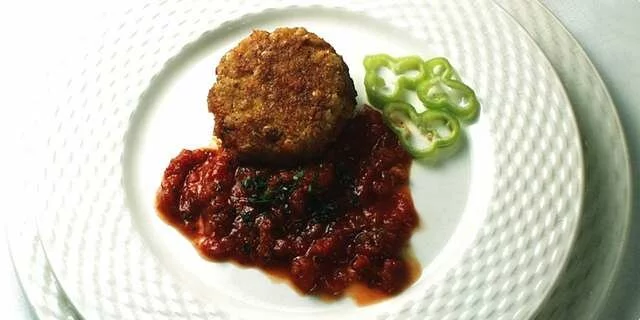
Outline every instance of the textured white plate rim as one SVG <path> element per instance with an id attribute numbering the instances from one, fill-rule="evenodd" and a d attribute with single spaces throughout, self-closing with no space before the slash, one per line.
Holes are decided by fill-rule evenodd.
<path id="1" fill-rule="evenodd" d="M 581 158 L 578 159 L 581 163 L 582 159 Z M 572 228 L 575 233 L 575 225 L 574 228 Z M 582 187 L 582 184 L 579 184 L 580 187 Z M 565 95 L 566 97 L 566 92 Z M 574 121 L 575 123 L 575 118 Z"/>
<path id="2" fill-rule="evenodd" d="M 604 98 L 600 103 L 610 107 L 603 112 L 608 112 L 613 123 L 612 130 L 622 139 L 615 139 L 619 144 L 619 151 L 622 161 L 617 167 L 623 166 L 625 173 L 631 172 L 628 148 L 618 112 L 614 102 L 606 85 L 595 66 L 584 49 L 577 40 L 548 8 L 538 0 L 519 7 L 510 2 L 497 0 L 493 0 L 495 4 L 508 14 L 513 20 L 518 21 L 516 15 L 523 19 L 529 28 L 523 27 L 531 36 L 539 41 L 549 50 L 553 49 L 550 43 L 559 44 L 550 37 L 551 33 L 542 22 L 538 23 L 536 17 L 542 16 L 553 29 L 563 37 L 564 44 L 571 47 L 569 51 L 581 57 L 580 61 L 587 66 L 580 66 L 594 75 L 592 85 L 599 87 L 601 93 Z M 630 183 L 630 174 L 628 174 L 615 181 L 620 187 L 627 187 L 626 192 L 621 198 L 623 205 L 616 207 L 623 213 L 616 215 L 619 225 L 623 226 L 618 230 L 612 230 L 617 236 L 611 245 L 613 249 L 613 262 L 606 270 L 604 275 L 600 274 L 601 283 L 605 283 L 603 288 L 598 288 L 600 293 L 594 301 L 590 301 L 586 307 L 594 311 L 581 314 L 590 318 L 595 318 L 602 312 L 604 302 L 608 299 L 613 288 L 613 282 L 620 270 L 624 251 L 628 244 L 632 203 L 633 187 Z M 576 304 L 565 304 L 553 306 L 551 310 L 560 307 L 569 308 Z M 562 56 L 555 55 L 556 62 L 562 68 Z M 548 296 L 543 305 L 550 305 L 551 296 Z M 528 11 L 530 9 L 539 14 L 529 16 Z M 588 126 L 589 119 L 581 117 L 585 122 L 584 126 Z M 579 88 L 580 82 L 573 82 L 574 87 Z M 544 310 L 540 308 L 536 317 Z M 586 223 L 585 219 L 581 219 L 581 224 Z M 575 272 L 576 266 L 574 265 L 571 271 Z M 543 314 L 549 315 L 548 309 Z M 580 111 L 586 114 L 590 111 Z M 591 141 L 585 141 L 586 145 Z M 583 207 L 583 213 L 587 209 Z M 561 286 L 557 282 L 555 286 Z M 566 291 L 566 284 L 563 284 Z M 577 311 L 574 306 L 573 311 Z M 589 101 L 588 103 L 597 103 Z"/>
<path id="3" fill-rule="evenodd" d="M 16 265 L 16 260 L 14 251 L 18 248 L 12 246 L 12 239 L 8 232 L 10 227 L 6 223 L 5 228 L 5 236 L 6 246 L 10 256 L 11 262 L 11 267 L 15 276 L 17 280 L 18 285 L 20 289 L 24 294 L 28 305 L 29 311 L 32 314 L 39 315 L 38 309 L 33 303 L 29 297 L 25 285 L 23 277 L 20 271 Z"/>
<path id="4" fill-rule="evenodd" d="M 580 131 L 573 106 L 570 111 L 572 116 L 570 120 L 579 133 L 577 137 L 577 143 L 580 147 L 580 159 L 579 157 L 581 172 L 580 171 L 582 183 L 579 186 L 580 202 L 579 207 L 580 215 L 578 219 L 578 223 L 575 224 L 572 231 L 570 248 L 560 260 L 562 265 L 558 273 L 553 277 L 556 279 L 566 267 L 568 262 L 568 257 L 575 246 L 577 235 L 577 231 L 580 227 L 582 222 L 582 214 L 584 206 L 584 198 L 585 186 L 584 182 L 585 178 L 585 173 L 586 169 L 584 163 L 584 155 L 582 141 L 580 140 Z M 544 52 L 540 46 L 526 29 L 506 10 L 500 5 L 493 0 L 491 0 L 491 3 L 502 12 L 514 23 L 518 25 L 539 51 Z M 546 297 L 539 306 L 541 306 L 546 303 L 550 293 L 556 286 L 555 284 L 548 287 L 544 295 Z M 555 77 L 561 79 L 555 68 L 554 69 L 546 54 L 543 56 L 549 64 Z M 565 84 L 561 82 L 562 87 L 562 91 L 566 98 L 571 101 L 565 88 Z M 570 34 L 566 28 L 558 21 L 559 25 L 561 25 L 564 31 Z M 547 13 L 551 14 L 546 7 L 542 6 L 546 11 Z M 538 310 L 534 310 L 532 314 L 535 314 Z M 615 118 L 619 120 L 617 113 Z M 597 73 L 596 69 L 592 70 Z M 615 106 L 611 100 L 611 104 Z"/>
<path id="5" fill-rule="evenodd" d="M 550 297 L 550 293 L 557 287 L 556 281 L 566 268 L 568 263 L 568 258 L 576 244 L 577 233 L 582 223 L 582 214 L 584 205 L 585 187 L 584 181 L 585 177 L 584 155 L 582 142 L 580 139 L 580 132 L 575 113 L 572 106 L 570 112 L 572 116 L 570 120 L 575 128 L 577 128 L 579 134 L 576 142 L 579 146 L 580 154 L 579 160 L 580 164 L 580 179 L 582 182 L 579 186 L 579 191 L 580 197 L 578 222 L 572 226 L 571 237 L 569 248 L 560 259 L 561 266 L 553 276 L 554 282 L 555 283 L 545 288 L 543 296 L 545 297 L 541 302 L 527 317 L 530 317 L 536 314 L 541 306 L 545 305 Z M 491 4 L 503 13 L 514 23 L 518 25 L 534 45 L 536 49 L 544 53 L 544 51 L 525 28 L 504 8 L 493 0 L 491 0 Z M 561 82 L 563 94 L 567 100 L 571 101 L 566 91 L 564 83 Z M 559 79 L 561 79 L 555 68 L 551 67 L 553 75 Z M 544 58 L 550 66 L 552 65 L 545 53 Z M 564 31 L 570 34 L 566 28 L 560 23 Z M 546 7 L 542 6 L 549 14 L 551 14 Z M 616 119 L 619 119 L 616 112 Z M 615 106 L 611 100 L 611 104 Z M 628 227 L 628 222 L 625 223 Z M 593 71 L 597 72 L 595 69 Z"/>
<path id="6" fill-rule="evenodd" d="M 588 65 L 591 71 L 597 75 L 597 80 L 604 90 L 608 105 L 613 106 L 612 111 L 616 125 L 615 127 L 619 135 L 624 138 L 620 142 L 624 152 L 625 166 L 625 172 L 631 172 L 631 161 L 629 156 L 629 152 L 625 134 L 620 120 L 619 113 L 608 88 L 594 64 L 590 59 L 586 59 Z M 623 253 L 628 245 L 629 236 L 631 224 L 629 223 L 631 218 L 631 214 L 626 214 L 625 217 L 623 234 L 621 237 L 622 240 L 616 248 L 616 257 L 614 265 L 614 269 L 611 273 L 613 280 L 620 272 Z M 588 56 L 578 41 L 561 22 L 553 12 L 538 0 L 535 0 L 550 17 L 557 22 L 558 26 L 575 42 L 582 55 Z M 613 282 L 607 285 L 606 293 L 598 300 L 596 308 L 600 314 L 603 305 L 613 290 Z M 627 191 L 625 207 L 625 211 L 631 213 L 632 205 L 633 185 Z M 501 6 L 494 1 L 495 4 L 515 21 L 515 18 L 510 14 Z M 584 200 L 581 202 L 584 204 Z"/>
<path id="7" fill-rule="evenodd" d="M 60 280 L 56 274 L 52 271 L 51 275 L 55 284 L 57 290 L 63 301 L 70 301 L 66 306 L 69 312 L 76 318 L 82 318 L 81 314 L 73 303 L 69 296 L 62 286 Z M 50 260 L 48 256 L 41 238 L 38 236 L 38 242 L 39 248 L 41 248 L 44 255 L 45 263 L 50 266 L 51 264 Z"/>
<path id="8" fill-rule="evenodd" d="M 23 248 L 19 248 L 20 244 L 14 242 L 9 236 L 7 231 L 7 246 L 10 253 L 12 266 L 20 287 L 20 288 L 25 295 L 31 312 L 37 315 L 41 315 L 37 318 L 41 319 L 42 314 L 29 298 L 28 290 L 26 290 L 23 277 L 17 268 L 15 259 L 16 253 L 13 251 L 19 249 L 30 250 L 26 246 Z M 57 299 L 65 306 L 65 310 L 69 312 L 68 319 L 81 319 L 83 318 L 73 303 L 69 298 L 54 272 L 51 272 L 54 282 L 50 285 L 54 286 L 59 296 Z M 40 238 L 35 235 L 38 245 L 42 251 L 46 266 L 50 268 L 50 263 L 43 245 Z M 34 223 L 33 227 L 37 228 Z"/>
<path id="9" fill-rule="evenodd" d="M 625 139 L 620 140 L 621 147 L 624 151 L 625 167 L 624 171 L 631 172 L 632 170 L 631 161 L 627 142 L 627 138 L 623 129 L 618 110 L 607 86 L 594 64 L 590 59 L 586 60 L 592 72 L 597 75 L 597 80 L 602 87 L 605 88 L 605 92 L 607 103 L 613 106 L 612 111 L 617 130 L 619 135 Z M 620 270 L 623 253 L 628 245 L 629 235 L 631 225 L 630 223 L 631 215 L 625 215 L 626 219 L 624 223 L 624 234 L 622 237 L 623 241 L 619 243 L 617 250 L 615 268 L 613 272 L 614 276 L 618 274 Z M 538 0 L 535 0 L 544 10 L 562 29 L 577 45 L 582 54 L 586 56 L 587 54 L 577 40 L 561 22 L 553 12 Z M 631 212 L 632 206 L 632 196 L 634 191 L 633 186 L 628 189 L 626 198 L 625 211 Z M 513 19 L 513 16 L 500 6 L 496 4 L 498 6 Z M 613 288 L 610 285 L 606 295 L 607 297 Z M 599 303 L 600 306 L 606 298 L 605 297 Z"/>

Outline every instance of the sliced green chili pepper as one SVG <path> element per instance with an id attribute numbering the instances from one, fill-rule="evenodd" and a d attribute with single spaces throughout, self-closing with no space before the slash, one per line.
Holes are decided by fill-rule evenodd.
<path id="1" fill-rule="evenodd" d="M 479 103 L 473 90 L 463 83 L 456 80 L 436 78 L 424 81 L 419 84 L 416 89 L 416 93 L 419 99 L 427 108 L 432 109 L 444 110 L 448 111 L 462 120 L 472 120 L 477 116 L 479 109 Z"/>
<path id="2" fill-rule="evenodd" d="M 370 104 L 379 109 L 382 110 L 386 104 L 399 101 L 404 101 L 405 90 L 415 90 L 418 83 L 426 79 L 424 60 L 417 56 L 411 56 L 395 58 L 385 54 L 374 55 L 366 56 L 364 60 L 364 65 L 366 73 L 364 82 L 366 91 Z M 397 76 L 396 86 L 391 89 L 384 79 L 379 73 L 382 68 L 387 68 Z M 416 75 L 409 75 L 412 71 Z"/>
<path id="3" fill-rule="evenodd" d="M 416 93 L 420 101 L 428 108 L 443 110 L 448 111 L 462 120 L 469 120 L 473 119 L 477 116 L 479 109 L 479 103 L 473 90 L 459 80 L 457 73 L 446 58 L 438 57 L 425 62 L 425 72 L 427 79 L 419 83 L 416 87 Z"/>
<path id="4" fill-rule="evenodd" d="M 428 110 L 422 113 L 417 114 L 414 108 L 410 104 L 403 102 L 394 102 L 385 106 L 383 113 L 384 119 L 389 127 L 395 132 L 404 148 L 415 158 L 432 158 L 438 154 L 439 150 L 453 145 L 458 139 L 460 135 L 460 125 L 457 119 L 446 112 L 435 110 Z"/>
<path id="5" fill-rule="evenodd" d="M 452 80 L 459 80 L 459 77 L 456 71 L 449 62 L 446 58 L 441 57 L 437 57 L 426 61 L 424 65 L 425 73 L 427 79 L 434 79 L 436 78 Z"/>
<path id="6" fill-rule="evenodd" d="M 365 57 L 364 66 L 366 71 L 365 78 L 365 87 L 368 99 L 371 105 L 382 110 L 385 122 L 395 132 L 404 148 L 415 158 L 427 158 L 436 156 L 440 150 L 455 144 L 460 135 L 460 120 L 471 120 L 477 116 L 479 109 L 479 102 L 473 90 L 460 81 L 458 74 L 446 58 L 438 57 L 425 62 L 419 56 L 410 56 L 399 58 L 395 58 L 385 54 L 378 54 Z M 419 115 L 408 101 L 407 91 L 415 91 L 418 98 L 428 110 Z M 394 87 L 387 83 L 380 72 L 384 68 L 389 69 L 396 76 L 396 83 Z"/>

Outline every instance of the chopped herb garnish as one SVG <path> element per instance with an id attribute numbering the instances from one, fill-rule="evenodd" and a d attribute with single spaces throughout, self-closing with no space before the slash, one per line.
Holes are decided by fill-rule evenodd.
<path id="1" fill-rule="evenodd" d="M 253 179 L 252 177 L 248 177 L 243 180 L 242 180 L 241 184 L 243 188 L 247 189 L 251 188 L 250 187 L 253 183 Z"/>
<path id="2" fill-rule="evenodd" d="M 297 181 L 301 179 L 304 175 L 304 171 L 305 170 L 301 169 L 299 170 L 294 174 L 293 179 L 295 181 Z"/>
<path id="3" fill-rule="evenodd" d="M 250 244 L 248 243 L 243 243 L 241 247 L 242 252 L 246 255 L 249 255 L 251 253 L 252 249 Z"/>
<path id="4" fill-rule="evenodd" d="M 248 177 L 243 180 L 241 184 L 247 190 L 250 195 L 248 198 L 249 203 L 253 205 L 258 205 L 265 204 L 271 202 L 269 195 L 268 184 L 268 177 L 261 175 L 257 175 L 253 177 Z"/>
<path id="5" fill-rule="evenodd" d="M 336 165 L 335 169 L 336 175 L 338 178 L 339 183 L 343 186 L 347 186 L 345 187 L 352 186 L 354 183 L 354 179 L 353 175 L 347 168 L 345 164 L 341 162 Z"/>
<path id="6" fill-rule="evenodd" d="M 240 216 L 243 223 L 250 224 L 253 222 L 252 217 L 252 216 L 249 212 L 245 212 L 240 215 Z"/>
<path id="7" fill-rule="evenodd" d="M 181 211 L 180 213 L 183 221 L 186 222 L 192 222 L 198 216 L 192 212 L 185 211 Z"/>
<path id="8" fill-rule="evenodd" d="M 349 204 L 353 207 L 358 207 L 360 204 L 360 200 L 358 196 L 354 192 L 350 192 L 349 195 Z"/>
<path id="9" fill-rule="evenodd" d="M 299 182 L 305 171 L 301 170 L 294 175 L 294 180 L 299 179 L 296 182 L 282 183 L 280 185 L 270 188 L 267 178 L 261 174 L 254 177 L 248 177 L 242 181 L 242 186 L 248 191 L 248 201 L 251 205 L 258 206 L 263 206 L 271 204 L 283 203 L 287 202 L 291 194 Z"/>
<path id="10" fill-rule="evenodd" d="M 315 189 L 318 189 L 319 177 L 319 172 L 314 170 L 312 182 L 307 186 L 307 192 L 309 193 L 313 193 Z"/>
<path id="11" fill-rule="evenodd" d="M 337 211 L 338 207 L 337 203 L 333 200 L 327 201 L 315 196 L 310 198 L 307 209 L 311 212 L 312 219 L 320 223 L 324 223 L 331 220 Z"/>
<path id="12" fill-rule="evenodd" d="M 267 186 L 268 178 L 265 176 L 261 175 L 257 175 L 253 177 L 248 177 L 243 180 L 241 184 L 246 189 L 251 192 L 258 193 L 262 193 L 267 189 L 268 185 Z"/>

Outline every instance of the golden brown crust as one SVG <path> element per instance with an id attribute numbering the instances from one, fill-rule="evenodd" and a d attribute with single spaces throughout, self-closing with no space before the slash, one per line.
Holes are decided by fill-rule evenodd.
<path id="1" fill-rule="evenodd" d="M 224 56 L 216 69 L 217 81 L 211 89 L 208 96 L 209 111 L 215 114 L 215 133 L 222 141 L 224 147 L 237 150 L 241 158 L 246 161 L 273 164 L 292 164 L 318 155 L 336 138 L 347 119 L 352 116 L 356 103 L 356 93 L 346 65 L 342 59 L 329 44 L 316 35 L 302 28 L 279 28 L 273 32 L 255 31 Z"/>

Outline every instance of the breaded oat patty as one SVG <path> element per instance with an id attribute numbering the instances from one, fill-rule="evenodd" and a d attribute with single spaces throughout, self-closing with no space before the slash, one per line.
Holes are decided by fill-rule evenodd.
<path id="1" fill-rule="evenodd" d="M 215 135 L 221 140 L 224 147 L 236 150 L 243 161 L 252 163 L 275 164 L 294 164 L 318 155 L 336 138 L 345 123 L 353 114 L 356 103 L 356 93 L 345 63 L 330 45 L 321 38 L 303 28 L 278 28 L 272 33 L 256 30 L 222 58 L 216 70 L 217 81 L 208 93 L 208 110 L 215 115 Z"/>

